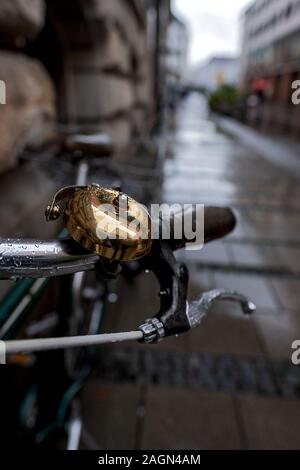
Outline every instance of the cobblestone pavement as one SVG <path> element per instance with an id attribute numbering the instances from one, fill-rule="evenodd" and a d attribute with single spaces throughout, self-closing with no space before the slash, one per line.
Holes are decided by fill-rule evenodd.
<path id="1" fill-rule="evenodd" d="M 151 347 L 136 345 L 104 348 L 100 351 L 99 364 L 94 378 L 83 392 L 83 410 L 86 428 L 98 448 L 113 449 L 283 449 L 300 448 L 299 422 L 300 418 L 300 368 L 291 364 L 291 343 L 300 337 L 300 186 L 295 172 L 290 172 L 256 154 L 217 130 L 215 124 L 209 120 L 205 102 L 199 97 L 192 96 L 183 103 L 176 119 L 176 128 L 169 136 L 169 157 L 164 166 L 165 180 L 162 200 L 171 203 L 200 203 L 233 206 L 238 219 L 237 229 L 224 241 L 213 243 L 198 252 L 181 252 L 177 256 L 188 264 L 191 274 L 190 299 L 196 298 L 203 289 L 219 287 L 234 288 L 251 297 L 259 307 L 256 316 L 246 320 L 234 304 L 219 304 L 198 330 Z M 145 273 L 131 284 L 121 280 L 119 300 L 106 319 L 105 331 L 118 331 L 135 328 L 142 320 L 155 313 L 157 306 L 157 286 L 151 275 Z"/>

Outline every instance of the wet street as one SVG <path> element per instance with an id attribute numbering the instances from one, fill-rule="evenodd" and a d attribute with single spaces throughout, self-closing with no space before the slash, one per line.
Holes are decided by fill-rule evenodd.
<path id="1" fill-rule="evenodd" d="M 291 365 L 292 342 L 300 338 L 300 188 L 297 173 L 269 159 L 263 158 L 256 147 L 255 152 L 223 133 L 209 116 L 204 98 L 193 94 L 181 105 L 168 136 L 168 156 L 164 168 L 163 202 L 172 203 L 202 203 L 206 205 L 231 206 L 236 213 L 238 224 L 234 232 L 224 240 L 212 243 L 200 251 L 182 251 L 177 255 L 190 269 L 190 298 L 194 299 L 204 290 L 223 287 L 237 290 L 249 296 L 257 305 L 257 313 L 251 318 L 244 318 L 239 307 L 230 303 L 217 305 L 199 328 L 178 338 L 172 338 L 156 346 L 126 345 L 102 349 L 96 375 L 83 392 L 83 409 L 87 439 L 99 449 L 300 449 L 300 436 L 297 431 L 300 419 L 300 367 Z M 105 323 L 105 331 L 120 331 L 134 328 L 146 318 L 157 312 L 157 286 L 150 274 L 144 274 L 130 284 L 121 280 L 119 300 L 107 317 Z"/>

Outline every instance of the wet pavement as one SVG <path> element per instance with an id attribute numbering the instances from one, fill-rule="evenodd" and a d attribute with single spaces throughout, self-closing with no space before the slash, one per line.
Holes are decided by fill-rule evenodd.
<path id="1" fill-rule="evenodd" d="M 190 299 L 197 297 L 203 290 L 226 287 L 237 290 L 251 297 L 258 307 L 256 315 L 251 318 L 243 317 L 238 307 L 230 303 L 217 305 L 203 322 L 202 327 L 178 338 L 173 338 L 153 347 L 138 345 L 102 348 L 96 375 L 83 392 L 83 410 L 87 432 L 97 448 L 108 449 L 300 449 L 300 436 L 297 432 L 300 418 L 300 368 L 291 364 L 291 343 L 300 337 L 300 188 L 297 173 L 289 166 L 278 165 L 277 159 L 265 158 L 257 145 L 255 151 L 219 131 L 215 122 L 208 117 L 205 100 L 192 94 L 182 105 L 168 137 L 169 157 L 164 166 L 165 175 L 162 201 L 170 203 L 199 203 L 232 207 L 237 215 L 238 225 L 235 231 L 224 240 L 212 243 L 200 251 L 182 251 L 176 256 L 187 263 L 190 270 Z M 151 275 L 144 274 L 131 283 L 121 279 L 119 300 L 105 320 L 105 331 L 120 331 L 134 328 L 146 318 L 153 315 L 157 308 L 157 286 Z"/>

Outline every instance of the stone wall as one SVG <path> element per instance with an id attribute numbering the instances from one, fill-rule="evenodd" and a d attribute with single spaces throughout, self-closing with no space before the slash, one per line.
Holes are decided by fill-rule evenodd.
<path id="1" fill-rule="evenodd" d="M 39 146 L 49 139 L 52 134 L 56 113 L 55 91 L 51 80 L 41 63 L 28 57 L 21 50 L 27 40 L 33 40 L 43 27 L 45 18 L 45 3 L 41 0 L 1 0 L 0 7 L 0 79 L 6 84 L 6 104 L 0 104 L 0 172 L 9 169 L 17 164 L 19 154 L 28 146 Z"/>
<path id="2" fill-rule="evenodd" d="M 58 120 L 65 125 L 92 132 L 102 130 L 111 134 L 119 151 L 117 155 L 125 155 L 122 151 L 133 138 L 145 136 L 153 124 L 156 107 L 155 74 L 162 81 L 157 71 L 157 51 L 162 48 L 161 38 L 158 45 L 156 30 L 149 41 L 149 12 L 157 14 L 158 9 L 163 7 L 164 15 L 160 15 L 160 22 L 165 18 L 159 30 L 167 31 L 169 0 L 64 0 L 0 0 L 0 80 L 7 82 L 7 105 L 0 105 L 0 172 L 17 164 L 18 157 L 25 147 L 41 144 L 48 139 L 56 119 L 56 104 Z"/>
<path id="3" fill-rule="evenodd" d="M 0 37 L 2 42 L 5 43 L 15 44 L 21 46 L 26 39 L 33 39 L 38 32 L 42 29 L 45 17 L 45 5 L 44 0 L 1 0 L 0 5 Z"/>
<path id="4" fill-rule="evenodd" d="M 53 133 L 55 114 L 55 94 L 53 85 L 47 74 L 40 63 L 19 53 L 0 51 L 0 62 L 1 78 L 6 84 L 6 105 L 1 105 L 0 114 L 0 172 L 16 165 L 17 157 L 25 147 L 39 147 L 52 137 Z"/>
<path id="5" fill-rule="evenodd" d="M 150 117 L 153 111 L 153 81 L 152 52 L 147 43 L 147 10 L 141 1 L 111 0 L 96 0 L 91 4 L 82 5 L 87 17 L 92 18 L 85 26 L 85 34 L 77 22 L 65 20 L 59 27 L 62 34 L 62 41 L 67 52 L 65 57 L 67 74 L 65 78 L 68 90 L 68 95 L 62 117 L 65 122 L 77 125 L 81 128 L 88 130 L 102 130 L 110 133 L 120 149 L 124 147 L 134 136 L 139 135 L 150 126 Z"/>

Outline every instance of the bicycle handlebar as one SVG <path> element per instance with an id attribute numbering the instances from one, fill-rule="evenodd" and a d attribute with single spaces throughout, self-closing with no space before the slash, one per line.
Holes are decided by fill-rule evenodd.
<path id="1" fill-rule="evenodd" d="M 15 240 L 9 239 L 0 242 L 1 261 L 0 262 L 0 279 L 6 279 L 22 277 L 37 278 L 51 277 L 85 271 L 94 269 L 96 264 L 99 260 L 98 256 L 87 251 L 71 239 L 55 240 L 44 241 L 38 240 L 25 240 L 19 239 Z"/>
<path id="2" fill-rule="evenodd" d="M 54 277 L 84 271 L 93 270 L 99 261 L 99 257 L 83 248 L 72 239 L 55 240 L 45 241 L 37 240 L 7 239 L 0 241 L 0 279 L 12 279 L 21 277 L 36 278 Z M 206 207 L 204 214 L 204 222 L 205 226 L 204 235 L 204 239 L 205 243 L 223 237 L 232 231 L 235 225 L 235 217 L 231 210 L 226 208 Z M 170 239 L 170 246 L 174 251 L 185 246 L 187 240 L 178 240 Z"/>
<path id="3" fill-rule="evenodd" d="M 149 344 L 157 343 L 166 337 L 183 333 L 199 325 L 213 303 L 217 300 L 227 300 L 239 302 L 245 314 L 252 314 L 256 307 L 248 298 L 234 291 L 224 289 L 205 292 L 198 300 L 188 305 L 187 299 L 188 279 L 188 271 L 186 267 L 177 263 L 172 251 L 182 247 L 191 240 L 175 240 L 175 236 L 171 234 L 171 240 L 154 243 L 149 257 L 145 257 L 145 265 L 149 264 L 151 269 L 158 279 L 160 286 L 160 292 L 165 294 L 161 299 L 160 310 L 156 316 L 146 320 L 136 331 L 106 335 L 66 337 L 1 342 L 4 353 L 33 352 L 104 344 L 130 340 L 138 341 Z M 42 241 L 8 240 L 0 242 L 0 278 L 19 277 L 49 277 L 75 273 L 80 271 L 91 270 L 101 261 L 100 257 L 85 250 L 72 239 L 66 240 Z M 235 218 L 233 213 L 228 209 L 210 207 L 205 209 L 204 214 L 205 230 L 204 241 L 207 242 L 225 235 L 235 227 Z M 202 208 L 198 209 L 202 212 L 197 215 L 197 208 L 191 208 L 193 217 L 203 216 Z M 170 217 L 179 223 L 179 215 L 175 213 Z"/>

